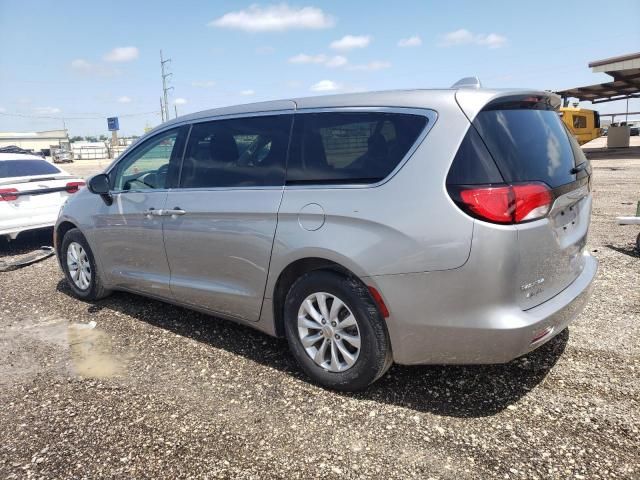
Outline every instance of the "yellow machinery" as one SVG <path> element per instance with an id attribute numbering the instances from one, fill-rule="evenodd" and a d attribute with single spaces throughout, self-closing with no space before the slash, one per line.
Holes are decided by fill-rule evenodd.
<path id="1" fill-rule="evenodd" d="M 602 135 L 602 131 L 600 127 L 600 117 L 598 111 L 576 107 L 570 107 L 568 106 L 559 108 L 559 113 L 563 122 L 569 130 L 575 137 L 580 145 L 582 145 Z"/>

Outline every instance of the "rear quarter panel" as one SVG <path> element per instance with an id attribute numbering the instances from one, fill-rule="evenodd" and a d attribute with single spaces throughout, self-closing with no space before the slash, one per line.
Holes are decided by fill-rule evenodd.
<path id="1" fill-rule="evenodd" d="M 292 261 L 308 257 L 318 257 L 334 261 L 349 269 L 359 276 L 384 275 L 453 269 L 462 266 L 469 257 L 474 222 L 456 207 L 446 192 L 445 179 L 457 149 L 470 124 L 456 103 L 453 92 L 448 92 L 420 107 L 429 108 L 437 113 L 437 118 L 428 134 L 399 171 L 379 186 L 286 186 L 280 208 L 266 295 L 269 299 L 279 275 Z M 301 221 L 323 225 L 315 231 L 301 227 Z M 322 210 L 316 207 L 301 217 L 300 212 L 309 204 L 318 204 Z"/>

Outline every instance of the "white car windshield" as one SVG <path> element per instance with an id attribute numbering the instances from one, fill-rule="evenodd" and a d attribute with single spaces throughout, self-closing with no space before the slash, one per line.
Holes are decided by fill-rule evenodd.
<path id="1" fill-rule="evenodd" d="M 0 161 L 0 178 L 6 178 L 30 176 L 49 175 L 56 175 L 61 173 L 58 168 L 44 160 L 31 159 L 19 160 L 4 160 Z"/>

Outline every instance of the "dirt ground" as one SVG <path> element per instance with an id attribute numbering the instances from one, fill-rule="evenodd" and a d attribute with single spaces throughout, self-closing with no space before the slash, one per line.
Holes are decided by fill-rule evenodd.
<path id="1" fill-rule="evenodd" d="M 640 196 L 640 160 L 607 159 L 593 160 L 595 202 L 588 249 L 601 261 L 593 296 L 585 312 L 563 333 L 533 353 L 505 365 L 458 367 L 447 366 L 393 367 L 389 374 L 363 394 L 338 394 L 314 386 L 300 373 L 284 342 L 231 323 L 123 292 L 96 303 L 84 303 L 72 298 L 54 258 L 0 276 L 0 478 L 388 478 L 461 479 L 472 478 L 583 479 L 640 478 L 640 257 L 632 248 L 639 228 L 614 224 L 615 215 L 633 215 Z M 47 233 L 26 235 L 13 244 L 0 243 L 0 256 L 19 255 L 50 241 Z"/>

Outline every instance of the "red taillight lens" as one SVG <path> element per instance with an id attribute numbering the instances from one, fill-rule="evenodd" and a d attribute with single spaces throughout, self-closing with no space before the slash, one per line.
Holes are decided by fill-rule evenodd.
<path id="1" fill-rule="evenodd" d="M 13 188 L 8 188 L 10 189 L 0 189 L 0 201 L 10 201 L 17 200 L 18 196 L 18 190 Z"/>
<path id="2" fill-rule="evenodd" d="M 550 209 L 553 202 L 553 197 L 550 190 L 546 185 L 539 183 L 532 183 L 534 184 L 512 185 L 515 196 L 515 210 L 514 219 L 515 223 L 537 219 L 546 216 Z"/>
<path id="3" fill-rule="evenodd" d="M 66 191 L 71 194 L 78 192 L 80 188 L 85 186 L 85 182 L 70 182 L 66 184 Z"/>
<path id="4" fill-rule="evenodd" d="M 511 224 L 529 221 L 544 217 L 549 211 L 553 201 L 553 197 L 549 188 L 541 183 L 530 183 L 501 186 L 462 187 L 458 193 L 459 201 L 464 209 L 474 216 L 486 221 L 503 224 Z"/>

